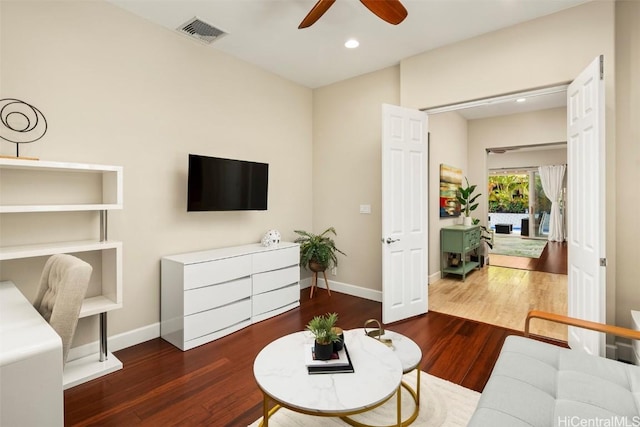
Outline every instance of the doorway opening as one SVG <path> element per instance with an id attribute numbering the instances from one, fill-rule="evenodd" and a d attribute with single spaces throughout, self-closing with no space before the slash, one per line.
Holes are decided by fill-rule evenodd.
<path id="1" fill-rule="evenodd" d="M 457 124 L 466 119 L 467 158 L 465 170 L 471 181 L 477 183 L 481 194 L 480 205 L 475 213 L 481 224 L 495 232 L 504 221 L 494 221 L 489 210 L 489 180 L 491 169 L 499 172 L 516 171 L 523 175 L 528 186 L 512 188 L 509 197 L 513 204 L 518 201 L 520 217 L 510 227 L 511 235 L 547 246 L 546 234 L 549 226 L 539 226 L 543 219 L 542 208 L 530 209 L 529 198 L 537 180 L 535 171 L 539 165 L 566 163 L 566 86 L 557 86 L 541 90 L 516 93 L 501 97 L 427 110 L 427 114 L 454 113 L 461 117 L 446 116 L 441 122 Z M 517 329 L 521 328 L 523 315 L 532 307 L 550 312 L 567 313 L 567 276 L 557 271 L 542 274 L 512 262 L 505 268 L 500 266 L 495 256 L 489 253 L 489 265 L 468 275 L 464 283 L 457 277 L 447 276 L 429 285 L 429 309 L 436 311 Z M 539 160 L 546 150 L 564 151 L 565 158 L 551 162 Z M 566 328 L 548 336 L 566 341 Z M 520 257 L 530 264 L 538 264 L 540 258 Z M 511 162 L 489 164 L 489 157 Z M 566 268 L 567 251 L 565 245 L 563 260 Z M 516 102 L 521 97 L 528 97 L 526 102 Z M 482 150 L 486 156 L 477 155 Z M 557 258 L 559 254 L 555 253 L 551 257 Z M 499 238 L 504 235 L 493 233 Z"/>
<path id="2" fill-rule="evenodd" d="M 548 242 L 550 227 L 551 201 L 544 192 L 539 170 L 539 166 L 566 163 L 566 143 L 543 144 L 534 146 L 507 148 L 487 148 L 487 212 L 488 228 L 494 232 L 494 244 L 490 251 L 489 260 L 491 265 L 518 269 L 566 274 L 568 253 L 566 244 L 555 242 Z M 564 206 L 566 182 L 560 195 L 561 201 L 560 205 Z"/>
<path id="3" fill-rule="evenodd" d="M 494 265 L 512 268 L 567 274 L 566 269 L 568 255 L 566 245 L 548 241 L 550 229 L 551 201 L 544 192 L 539 166 L 567 164 L 567 146 L 565 142 L 527 146 L 487 148 L 487 210 L 488 228 L 495 230 L 496 244 L 490 256 L 490 262 Z M 565 206 L 564 199 L 566 195 L 566 178 L 559 195 L 561 207 Z M 564 227 L 564 212 L 562 212 L 562 222 Z"/>

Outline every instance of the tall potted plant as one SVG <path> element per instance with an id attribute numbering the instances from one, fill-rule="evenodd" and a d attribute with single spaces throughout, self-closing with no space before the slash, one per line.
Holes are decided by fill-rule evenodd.
<path id="1" fill-rule="evenodd" d="M 494 235 L 493 231 L 482 225 L 480 225 L 480 246 L 475 250 L 473 255 L 471 255 L 471 260 L 479 262 L 479 266 L 482 268 L 485 264 L 488 253 L 485 246 L 487 246 L 491 249 L 493 249 L 494 241 Z M 479 225 L 480 220 L 476 218 L 473 218 L 472 222 L 474 226 L 475 225 Z"/>
<path id="2" fill-rule="evenodd" d="M 473 211 L 478 207 L 479 203 L 476 203 L 476 201 L 481 194 L 473 194 L 477 186 L 478 185 L 470 185 L 468 180 L 465 176 L 466 187 L 459 187 L 458 191 L 456 195 L 458 202 L 460 203 L 465 216 L 464 219 L 464 225 L 472 225 L 473 221 L 470 214 Z"/>
<path id="3" fill-rule="evenodd" d="M 347 255 L 337 248 L 334 241 L 329 234 L 337 235 L 335 229 L 331 227 L 320 234 L 315 234 L 301 230 L 293 230 L 300 236 L 294 241 L 300 244 L 300 266 L 307 268 L 314 272 L 321 272 L 338 264 L 337 252 L 343 255 Z"/>

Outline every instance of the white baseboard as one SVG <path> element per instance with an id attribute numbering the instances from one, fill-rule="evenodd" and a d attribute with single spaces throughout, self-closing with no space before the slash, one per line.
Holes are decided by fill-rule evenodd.
<path id="1" fill-rule="evenodd" d="M 439 271 L 437 272 L 432 274 L 428 276 L 428 284 L 431 284 L 441 279 L 441 271 Z"/>
<path id="2" fill-rule="evenodd" d="M 67 362 L 64 367 L 63 378 L 63 390 L 67 389 L 119 370 L 123 368 L 122 362 L 118 359 L 109 351 L 105 361 L 100 362 L 97 353 Z"/>
<path id="3" fill-rule="evenodd" d="M 609 359 L 617 360 L 619 356 L 618 352 L 618 348 L 616 345 L 612 344 L 606 344 L 605 347 L 605 356 L 608 360 Z"/>
<path id="4" fill-rule="evenodd" d="M 378 302 L 382 302 L 382 292 L 354 285 L 331 280 L 329 280 L 329 286 L 331 290 L 342 293 Z M 311 277 L 300 280 L 300 285 L 303 290 L 311 287 Z M 324 279 L 318 280 L 318 287 L 322 289 L 326 289 Z"/>
<path id="5" fill-rule="evenodd" d="M 112 336 L 108 337 L 108 351 L 113 352 L 156 338 L 160 336 L 160 323 L 156 323 L 144 327 Z M 99 342 L 95 341 L 87 344 L 72 348 L 69 351 L 68 361 L 80 359 L 99 352 Z"/>
<path id="6" fill-rule="evenodd" d="M 106 360 L 100 361 L 98 341 L 75 347 L 70 349 L 67 361 L 64 368 L 63 381 L 64 390 L 116 371 L 123 368 L 123 364 L 112 352 L 138 344 L 160 336 L 160 326 L 158 322 L 154 324 L 109 337 L 107 344 L 107 355 Z"/>
<path id="7" fill-rule="evenodd" d="M 624 362 L 634 363 L 634 358 L 633 347 L 628 343 L 616 341 L 617 351 L 617 360 L 626 361 Z"/>

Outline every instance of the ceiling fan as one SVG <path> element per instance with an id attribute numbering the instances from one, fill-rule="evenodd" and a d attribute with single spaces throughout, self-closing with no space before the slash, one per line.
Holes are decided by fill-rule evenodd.
<path id="1" fill-rule="evenodd" d="M 360 0 L 369 10 L 383 20 L 391 24 L 396 25 L 400 23 L 406 18 L 408 13 L 404 6 L 400 2 L 400 0 Z M 314 6 L 297 28 L 301 29 L 306 28 L 314 24 L 333 4 L 336 0 L 318 0 Z"/>

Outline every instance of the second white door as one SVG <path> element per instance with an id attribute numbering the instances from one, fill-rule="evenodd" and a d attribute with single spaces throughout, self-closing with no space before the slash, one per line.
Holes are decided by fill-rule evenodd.
<path id="1" fill-rule="evenodd" d="M 568 148 L 568 218 L 568 312 L 569 316 L 601 323 L 605 322 L 606 283 L 605 226 L 605 164 L 603 56 L 595 59 L 570 85 L 567 92 Z M 577 328 L 570 327 L 568 341 L 571 348 L 580 349 L 591 354 L 604 356 L 605 348 L 605 339 L 604 334 Z"/>

